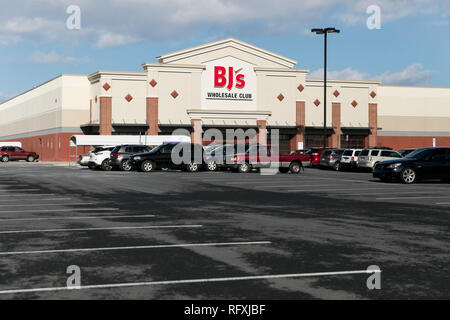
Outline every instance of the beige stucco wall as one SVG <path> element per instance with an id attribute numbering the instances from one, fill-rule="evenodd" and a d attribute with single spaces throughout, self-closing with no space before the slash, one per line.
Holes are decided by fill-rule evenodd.
<path id="1" fill-rule="evenodd" d="M 380 86 L 379 91 L 379 99 L 380 103 L 378 108 L 379 124 L 383 130 L 378 134 L 383 135 L 420 135 L 434 135 L 441 133 L 450 133 L 450 88 L 418 87 L 384 86 Z"/>
<path id="2" fill-rule="evenodd" d="M 114 79 L 110 88 L 113 103 L 112 106 L 112 123 L 137 123 L 141 124 L 146 122 L 146 89 L 145 85 L 146 83 L 145 79 L 141 80 L 126 80 Z M 133 98 L 129 103 L 125 98 L 129 93 Z"/>
<path id="3" fill-rule="evenodd" d="M 43 84 L 8 101 L 0 105 L 0 137 L 18 136 L 32 132 L 50 131 L 58 128 L 71 127 L 79 127 L 79 121 L 89 121 L 89 82 L 85 76 L 80 76 L 62 75 Z"/>

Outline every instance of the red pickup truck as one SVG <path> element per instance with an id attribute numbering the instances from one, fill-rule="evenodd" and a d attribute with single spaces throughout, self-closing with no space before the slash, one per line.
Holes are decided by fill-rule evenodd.
<path id="1" fill-rule="evenodd" d="M 24 151 L 22 148 L 10 146 L 0 147 L 0 161 L 3 162 L 7 162 L 11 160 L 25 160 L 28 162 L 33 162 L 39 158 L 39 156 L 37 153 L 33 152 Z"/>
<path id="2" fill-rule="evenodd" d="M 231 159 L 231 163 L 225 165 L 242 173 L 246 173 L 255 168 L 274 168 L 278 167 L 281 173 L 285 173 L 289 172 L 297 174 L 304 168 L 303 163 L 310 163 L 311 159 L 309 155 L 303 153 L 299 154 L 294 153 L 287 155 L 278 155 L 278 157 L 272 154 L 272 146 L 257 145 L 255 144 L 250 147 L 245 154 L 235 154 Z"/>

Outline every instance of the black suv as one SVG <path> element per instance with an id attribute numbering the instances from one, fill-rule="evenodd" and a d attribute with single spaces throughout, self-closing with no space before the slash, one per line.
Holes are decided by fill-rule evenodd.
<path id="1" fill-rule="evenodd" d="M 158 146 L 147 153 L 136 154 L 132 156 L 128 162 L 131 166 L 136 168 L 140 171 L 149 172 L 159 169 L 179 169 L 186 170 L 190 172 L 196 172 L 203 168 L 205 165 L 206 154 L 202 146 L 198 144 L 184 143 L 169 143 Z"/>
<path id="2" fill-rule="evenodd" d="M 132 167 L 128 162 L 128 161 L 133 154 L 147 153 L 151 151 L 150 147 L 142 145 L 121 145 L 116 147 L 111 151 L 110 162 L 110 166 L 114 169 L 118 168 L 123 171 L 130 171 Z"/>
<path id="3" fill-rule="evenodd" d="M 404 183 L 410 184 L 415 182 L 419 179 L 440 179 L 444 181 L 450 181 L 450 148 L 437 147 L 435 148 L 426 148 L 418 149 L 409 154 L 404 158 L 393 160 L 380 162 L 374 167 L 373 176 L 382 180 L 399 179 Z"/>

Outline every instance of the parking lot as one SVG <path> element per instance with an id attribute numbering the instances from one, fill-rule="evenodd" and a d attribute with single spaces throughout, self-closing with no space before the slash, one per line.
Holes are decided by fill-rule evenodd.
<path id="1" fill-rule="evenodd" d="M 307 168 L 298 175 L 292 174 L 262 175 L 258 173 L 207 172 L 189 173 L 175 171 L 146 173 L 111 171 L 94 171 L 78 167 L 55 166 L 49 163 L 11 163 L 0 165 L 0 299 L 22 298 L 63 299 L 378 299 L 405 298 L 448 298 L 450 292 L 448 279 L 450 251 L 449 247 L 450 183 L 426 182 L 409 185 L 381 182 L 365 172 L 340 172 Z M 80 266 L 82 290 L 66 290 L 67 266 Z M 381 270 L 381 290 L 369 290 L 365 284 L 369 275 L 362 272 L 372 265 L 378 265 Z"/>

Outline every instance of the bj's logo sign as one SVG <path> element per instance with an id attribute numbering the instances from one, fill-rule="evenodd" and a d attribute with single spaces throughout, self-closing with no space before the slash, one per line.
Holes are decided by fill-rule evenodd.
<path id="1" fill-rule="evenodd" d="M 242 68 L 236 70 L 232 67 L 228 67 L 228 71 L 226 67 L 219 66 L 214 66 L 214 86 L 217 88 L 221 88 L 226 87 L 229 91 L 234 87 L 241 89 L 245 87 L 245 75 L 240 73 L 244 69 Z"/>

